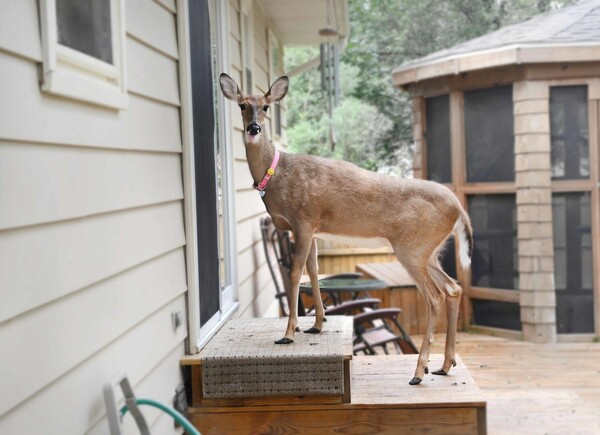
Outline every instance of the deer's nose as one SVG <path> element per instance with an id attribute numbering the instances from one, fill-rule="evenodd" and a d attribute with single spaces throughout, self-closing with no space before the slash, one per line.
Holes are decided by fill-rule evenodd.
<path id="1" fill-rule="evenodd" d="M 246 129 L 247 133 L 251 135 L 256 135 L 261 132 L 261 127 L 255 122 L 253 122 L 249 124 Z"/>

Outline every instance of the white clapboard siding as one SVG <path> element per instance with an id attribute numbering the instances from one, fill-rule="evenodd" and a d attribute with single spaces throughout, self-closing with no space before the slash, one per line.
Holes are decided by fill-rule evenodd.
<path id="1" fill-rule="evenodd" d="M 128 37 L 126 43 L 126 55 L 128 60 L 127 67 L 127 85 L 129 93 L 134 93 L 142 95 L 173 105 L 180 105 L 179 93 L 177 61 L 168 57 L 132 38 Z"/>
<path id="2" fill-rule="evenodd" d="M 174 386 L 181 383 L 181 374 L 173 368 L 179 367 L 179 361 L 185 354 L 183 346 L 177 345 L 174 350 L 163 359 L 158 364 L 146 378 L 133 387 L 136 397 L 154 399 L 172 408 L 174 393 Z M 148 423 L 152 434 L 160 435 L 173 434 L 181 435 L 182 431 L 174 428 L 174 420 L 168 414 L 150 406 L 141 405 L 140 408 Z M 108 419 L 104 417 L 95 423 L 86 435 L 105 435 L 108 430 Z M 124 434 L 139 435 L 139 430 L 135 424 L 132 416 L 128 414 L 124 419 L 122 429 Z M 119 401 L 118 407 L 123 405 L 125 401 Z"/>
<path id="3" fill-rule="evenodd" d="M 260 218 L 264 215 L 262 215 L 256 219 L 251 219 L 243 221 L 238 223 L 236 230 L 236 239 L 238 248 L 238 252 L 244 251 L 252 246 L 256 244 L 257 241 L 261 241 L 262 245 L 262 238 L 260 228 Z M 258 193 L 256 193 L 257 199 L 260 201 L 258 197 Z"/>
<path id="4" fill-rule="evenodd" d="M 254 185 L 254 181 L 251 174 L 246 160 L 235 160 L 233 165 L 234 171 L 234 186 L 235 190 L 246 190 Z M 258 199 L 258 192 L 257 197 Z"/>
<path id="5" fill-rule="evenodd" d="M 269 89 L 269 81 L 268 70 L 264 70 L 261 66 L 255 63 L 254 73 L 253 77 L 254 77 L 256 83 L 255 87 L 255 91 L 260 94 L 266 94 Z"/>
<path id="6" fill-rule="evenodd" d="M 246 190 L 241 190 L 236 192 L 235 204 L 236 210 L 236 214 L 238 222 L 252 218 L 257 218 L 264 213 L 266 209 L 263 202 L 257 194 L 256 190 L 251 187 Z M 257 225 L 259 225 L 258 220 L 257 221 Z"/>
<path id="7" fill-rule="evenodd" d="M 246 156 L 246 152 L 244 140 L 243 133 L 241 129 L 234 129 L 232 136 L 231 145 L 233 149 L 233 155 L 236 161 L 238 160 L 242 161 L 247 162 Z M 235 116 L 239 116 L 239 110 L 237 113 L 234 109 L 231 115 Z"/>
<path id="8" fill-rule="evenodd" d="M 261 45 L 263 47 L 268 47 L 267 36 L 267 30 L 269 24 L 261 8 L 254 8 L 253 12 L 254 22 L 254 30 L 255 50 L 258 49 L 257 45 Z"/>
<path id="9" fill-rule="evenodd" d="M 131 151 L 18 143 L 5 143 L 0 141 L 0 226 L 0 230 L 10 228 L 91 215 L 111 211 L 170 201 L 183 198 L 180 153 L 155 153 Z"/>
<path id="10" fill-rule="evenodd" d="M 38 15 L 38 4 L 37 0 L 22 0 L 18 1 L 0 1 L 0 50 L 5 50 L 38 62 L 42 61 L 40 33 Z"/>
<path id="11" fill-rule="evenodd" d="M 11 394 L 0 395 L 0 415 L 27 398 L 89 357 L 145 318 L 149 312 L 154 312 L 186 291 L 185 263 L 183 249 L 179 248 L 171 252 L 69 296 L 48 305 L 42 310 L 30 312 L 13 320 L 0 329 L 0 349 L 12 349 L 3 355 L 3 365 L 11 375 L 0 376 L 0 391 L 11 391 Z M 36 343 L 35 352 L 43 356 L 43 363 L 37 358 L 32 358 L 31 347 L 22 345 L 31 339 L 31 331 L 35 331 Z M 85 324 L 91 327 L 76 327 Z"/>
<path id="12" fill-rule="evenodd" d="M 171 326 L 171 312 L 186 311 L 185 298 L 182 294 L 123 335 L 119 337 L 93 356 L 72 369 L 67 376 L 61 377 L 45 388 L 39 391 L 26 402 L 0 417 L 0 433 L 15 435 L 37 433 L 41 430 L 49 434 L 80 434 L 85 432 L 94 424 L 104 417 L 105 411 L 101 390 L 104 383 L 110 380 L 121 371 L 126 371 L 134 387 L 147 378 L 163 359 L 178 349 L 183 348 L 183 341 L 186 336 L 187 326 L 185 321 L 175 332 Z M 32 357 L 43 359 L 44 355 L 37 355 L 32 347 Z M 170 368 L 175 372 L 180 372 L 179 366 Z M 157 396 L 161 392 L 154 392 L 152 396 Z"/>
<path id="13" fill-rule="evenodd" d="M 234 9 L 230 8 L 229 13 L 229 30 L 231 37 L 238 41 L 241 41 L 240 28 L 240 18 L 238 13 Z"/>
<path id="14" fill-rule="evenodd" d="M 177 13 L 176 6 L 176 0 L 155 0 L 157 4 L 158 4 L 165 8 L 169 11 L 173 13 Z"/>
<path id="15" fill-rule="evenodd" d="M 238 253 L 238 278 L 240 282 L 244 281 L 254 273 L 266 260 L 262 243 L 259 239 L 258 241 L 248 248 Z"/>
<path id="16" fill-rule="evenodd" d="M 142 41 L 150 46 L 174 59 L 178 59 L 176 19 L 173 13 L 166 9 L 158 3 L 145 0 L 127 0 L 125 3 L 126 29 L 129 34 Z"/>
<path id="17" fill-rule="evenodd" d="M 50 224 L 0 232 L 0 263 L 3 268 L 0 278 L 0 322 L 78 290 L 179 247 L 185 244 L 181 201 L 163 204 Z M 15 290 L 23 290 L 18 297 L 12 297 Z"/>
<path id="18" fill-rule="evenodd" d="M 238 317 L 262 317 L 267 309 L 268 309 L 275 299 L 275 289 L 271 275 L 265 262 L 251 277 L 240 283 L 239 289 L 240 297 L 240 307 Z"/>
<path id="19" fill-rule="evenodd" d="M 128 110 L 115 111 L 80 103 L 41 92 L 39 88 L 38 66 L 30 61 L 0 52 L 0 138 L 7 140 L 16 140 L 28 142 L 55 143 L 82 146 L 174 152 L 182 152 L 179 108 L 164 104 L 130 94 Z"/>

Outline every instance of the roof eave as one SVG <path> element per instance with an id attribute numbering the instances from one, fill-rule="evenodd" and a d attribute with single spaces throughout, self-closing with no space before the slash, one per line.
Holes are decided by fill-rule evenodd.
<path id="1" fill-rule="evenodd" d="M 522 44 L 500 47 L 495 49 L 478 51 L 421 62 L 417 62 L 396 68 L 392 72 L 393 84 L 397 87 L 401 87 L 426 80 L 451 75 L 457 75 L 473 71 L 512 65 L 539 63 L 587 62 L 600 60 L 600 41 L 572 44 L 536 44 L 526 45 Z"/>

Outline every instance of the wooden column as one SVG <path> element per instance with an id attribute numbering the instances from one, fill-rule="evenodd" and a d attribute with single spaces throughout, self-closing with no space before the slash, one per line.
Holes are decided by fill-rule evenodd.
<path id="1" fill-rule="evenodd" d="M 523 327 L 523 336 L 525 340 L 535 342 L 556 342 L 556 307 L 554 277 L 551 176 L 549 102 L 549 87 L 547 82 L 537 81 L 522 81 L 514 83 L 513 92 L 515 123 L 515 156 L 518 248 L 519 262 L 521 319 Z"/>

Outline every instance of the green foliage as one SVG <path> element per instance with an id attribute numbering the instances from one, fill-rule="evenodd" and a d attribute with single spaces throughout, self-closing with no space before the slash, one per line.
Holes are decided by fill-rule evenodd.
<path id="1" fill-rule="evenodd" d="M 342 104 L 336 108 L 333 117 L 336 146 L 333 152 L 329 144 L 330 126 L 325 98 L 320 92 L 320 72 L 315 68 L 293 78 L 288 101 L 288 135 L 290 146 L 294 151 L 342 158 L 373 170 L 409 175 L 413 150 L 410 102 L 407 95 L 392 86 L 391 74 L 394 68 L 406 62 L 490 32 L 507 25 L 522 21 L 537 14 L 575 1 L 534 0 L 349 0 L 351 32 L 347 47 L 342 54 L 340 70 L 342 95 Z M 317 48 L 293 48 L 286 50 L 285 64 L 287 71 L 319 55 Z"/>

